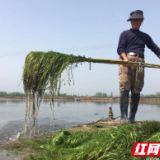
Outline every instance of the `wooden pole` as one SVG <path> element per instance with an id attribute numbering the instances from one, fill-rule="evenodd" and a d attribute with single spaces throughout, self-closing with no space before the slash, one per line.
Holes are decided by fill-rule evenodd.
<path id="1" fill-rule="evenodd" d="M 124 61 L 117 60 L 103 59 L 99 59 L 89 58 L 85 58 L 87 59 L 83 61 L 85 62 L 89 62 L 98 63 L 113 64 L 117 64 L 120 65 L 129 64 L 131 66 L 139 66 L 139 62 L 133 62 L 129 61 L 128 63 Z M 152 68 L 159 68 L 160 70 L 160 65 L 147 63 L 141 63 L 142 68 L 143 67 Z"/>

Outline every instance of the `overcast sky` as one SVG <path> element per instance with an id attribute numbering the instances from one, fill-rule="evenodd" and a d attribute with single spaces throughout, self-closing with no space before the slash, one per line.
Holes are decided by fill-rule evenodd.
<path id="1" fill-rule="evenodd" d="M 160 34 L 159 30 L 160 24 L 160 16 L 159 12 L 160 0 L 136 0 L 132 1 L 124 0 L 120 1 L 116 0 L 48 0 L 2 0 L 0 2 L 0 53 L 0 91 L 15 92 L 15 91 L 24 92 L 23 89 L 22 75 L 25 58 L 30 51 L 47 51 L 51 50 L 68 54 L 78 55 L 95 58 L 112 59 L 118 59 L 117 48 L 118 41 L 120 33 L 123 31 L 131 28 L 130 22 L 125 21 L 129 18 L 130 12 L 136 10 L 143 10 L 145 19 L 140 30 L 149 34 L 158 46 L 160 46 Z M 118 71 L 118 65 L 100 64 L 92 64 L 92 69 L 89 70 L 89 63 L 85 63 L 74 70 L 74 75 L 75 85 L 70 86 L 66 85 L 61 87 L 61 93 L 76 94 L 87 94 L 92 95 L 98 92 L 104 92 L 108 94 L 112 91 L 114 95 L 119 94 Z M 145 75 L 145 85 L 141 93 L 148 94 L 160 92 L 160 88 L 159 84 L 160 80 L 160 69 L 150 69 L 146 68 Z M 160 64 L 160 61 L 154 53 L 146 48 L 145 51 L 145 61 L 148 63 Z"/>

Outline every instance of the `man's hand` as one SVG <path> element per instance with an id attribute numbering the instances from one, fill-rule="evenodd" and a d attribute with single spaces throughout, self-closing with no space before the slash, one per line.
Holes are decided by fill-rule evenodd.
<path id="1" fill-rule="evenodd" d="M 160 60 L 160 55 L 158 56 L 159 58 Z"/>
<path id="2" fill-rule="evenodd" d="M 129 59 L 128 61 L 128 58 L 125 53 L 122 53 L 121 56 L 122 57 L 124 61 L 128 63 Z M 125 67 L 129 67 L 129 64 L 124 64 L 126 65 L 122 65 Z"/>

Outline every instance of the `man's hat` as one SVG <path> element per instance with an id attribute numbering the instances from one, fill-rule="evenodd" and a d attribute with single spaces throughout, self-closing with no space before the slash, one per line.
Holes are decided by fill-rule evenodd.
<path id="1" fill-rule="evenodd" d="M 126 21 L 129 21 L 133 19 L 144 19 L 143 15 L 143 11 L 139 10 L 135 10 L 137 11 L 134 11 L 130 13 L 130 18 Z"/>

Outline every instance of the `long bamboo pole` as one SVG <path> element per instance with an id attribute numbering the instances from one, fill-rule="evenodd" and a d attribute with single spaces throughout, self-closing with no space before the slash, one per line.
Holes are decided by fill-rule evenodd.
<path id="1" fill-rule="evenodd" d="M 124 61 L 117 60 L 103 59 L 99 59 L 89 58 L 85 58 L 87 59 L 83 61 L 89 62 L 98 63 L 116 64 L 120 65 L 129 64 L 131 66 L 139 66 L 139 62 L 133 62 L 129 61 L 128 63 Z M 160 65 L 147 63 L 141 63 L 142 68 L 143 67 L 152 68 L 159 68 L 160 70 Z"/>

